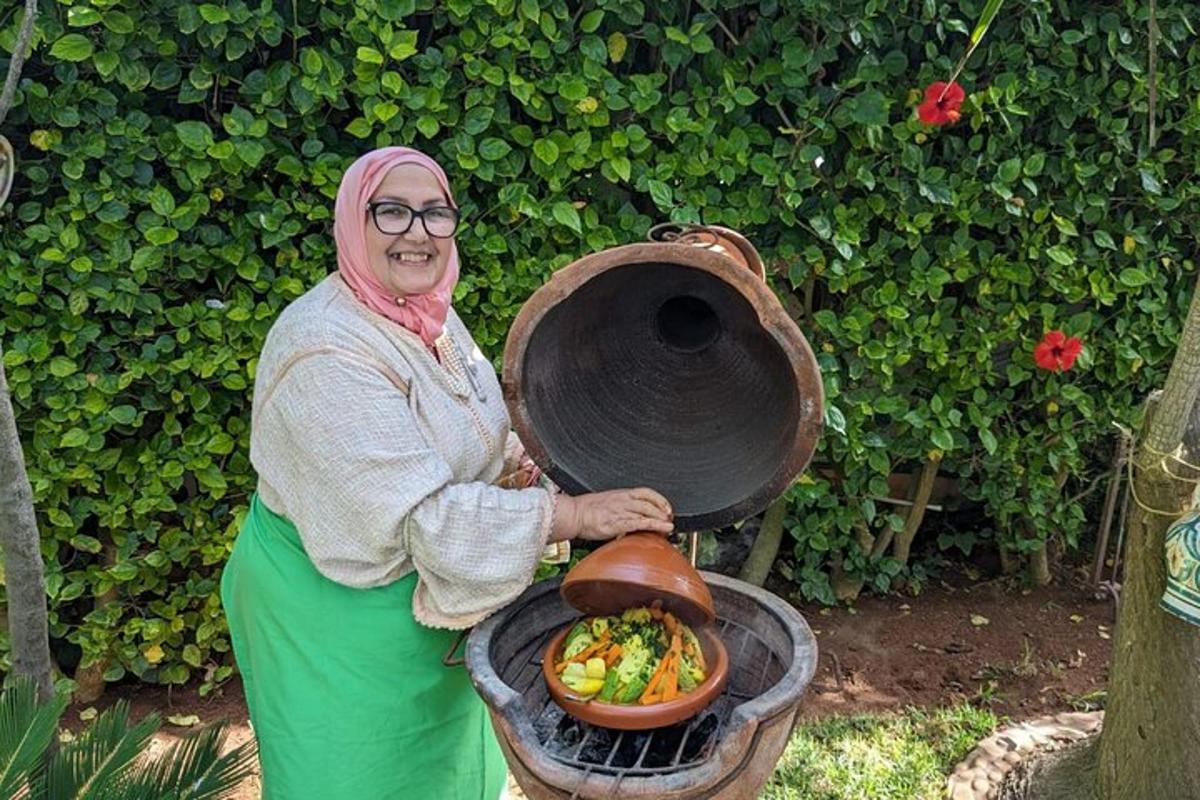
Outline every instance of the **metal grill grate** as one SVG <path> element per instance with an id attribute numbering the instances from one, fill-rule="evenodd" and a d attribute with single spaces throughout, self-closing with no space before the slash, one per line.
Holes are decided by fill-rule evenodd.
<path id="1" fill-rule="evenodd" d="M 591 725 L 567 716 L 550 696 L 542 675 L 542 654 L 557 629 L 551 629 L 525 647 L 501 672 L 503 680 L 522 695 L 534 723 L 538 747 L 553 760 L 588 774 L 612 775 L 618 783 L 627 776 L 643 777 L 669 774 L 701 764 L 711 755 L 722 734 L 732 712 L 739 704 L 760 695 L 776 683 L 786 671 L 785 666 L 759 636 L 750 629 L 732 620 L 718 617 L 717 629 L 730 657 L 730 676 L 724 691 L 708 708 L 692 719 L 672 726 L 648 731 L 618 731 Z"/>

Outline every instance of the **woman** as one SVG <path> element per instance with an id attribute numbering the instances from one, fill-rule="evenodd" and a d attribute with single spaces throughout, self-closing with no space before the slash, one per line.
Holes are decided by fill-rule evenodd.
<path id="1" fill-rule="evenodd" d="M 267 800 L 492 800 L 502 792 L 506 769 L 481 703 L 462 668 L 445 668 L 440 661 L 461 630 L 513 600 L 530 582 L 545 545 L 574 538 L 601 540 L 636 530 L 671 531 L 671 511 L 664 497 L 646 488 L 569 497 L 540 488 L 504 489 L 494 484 L 515 468 L 508 419 L 497 378 L 449 303 L 460 270 L 454 238 L 459 218 L 443 171 L 431 158 L 409 148 L 375 150 L 353 163 L 343 178 L 334 207 L 338 270 L 284 310 L 270 331 L 258 364 L 252 416 L 251 460 L 259 476 L 258 488 L 222 579 L 222 596 L 259 749 Z"/>

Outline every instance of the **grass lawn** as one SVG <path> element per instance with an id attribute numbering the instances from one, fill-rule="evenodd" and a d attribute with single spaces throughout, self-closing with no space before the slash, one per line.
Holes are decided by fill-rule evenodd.
<path id="1" fill-rule="evenodd" d="M 829 718 L 798 727 L 762 796 L 763 800 L 942 800 L 947 774 L 984 737 L 999 725 L 1000 720 L 994 713 L 967 705 L 933 710 L 909 709 L 897 714 L 879 714 Z"/>

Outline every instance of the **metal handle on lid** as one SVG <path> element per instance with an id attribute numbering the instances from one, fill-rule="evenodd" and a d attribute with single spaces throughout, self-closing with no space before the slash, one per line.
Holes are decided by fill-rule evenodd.
<path id="1" fill-rule="evenodd" d="M 461 666 L 465 663 L 465 656 L 455 656 L 455 653 L 465 641 L 471 630 L 471 628 L 461 630 L 451 646 L 442 659 L 443 666 L 451 668 Z"/>

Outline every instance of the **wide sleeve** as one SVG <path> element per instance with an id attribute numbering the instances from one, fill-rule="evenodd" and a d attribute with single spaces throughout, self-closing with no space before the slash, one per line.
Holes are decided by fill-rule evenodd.
<path id="1" fill-rule="evenodd" d="M 317 569 L 332 580 L 361 589 L 384 584 L 405 573 L 409 558 L 419 576 L 413 611 L 422 623 L 439 627 L 468 627 L 509 602 L 529 585 L 552 526 L 553 496 L 544 489 L 507 490 L 482 482 L 456 483 L 450 465 L 421 431 L 397 380 L 364 358 L 325 352 L 297 359 L 281 376 L 260 413 L 252 443 L 252 462 L 264 482 L 277 494 Z"/>

